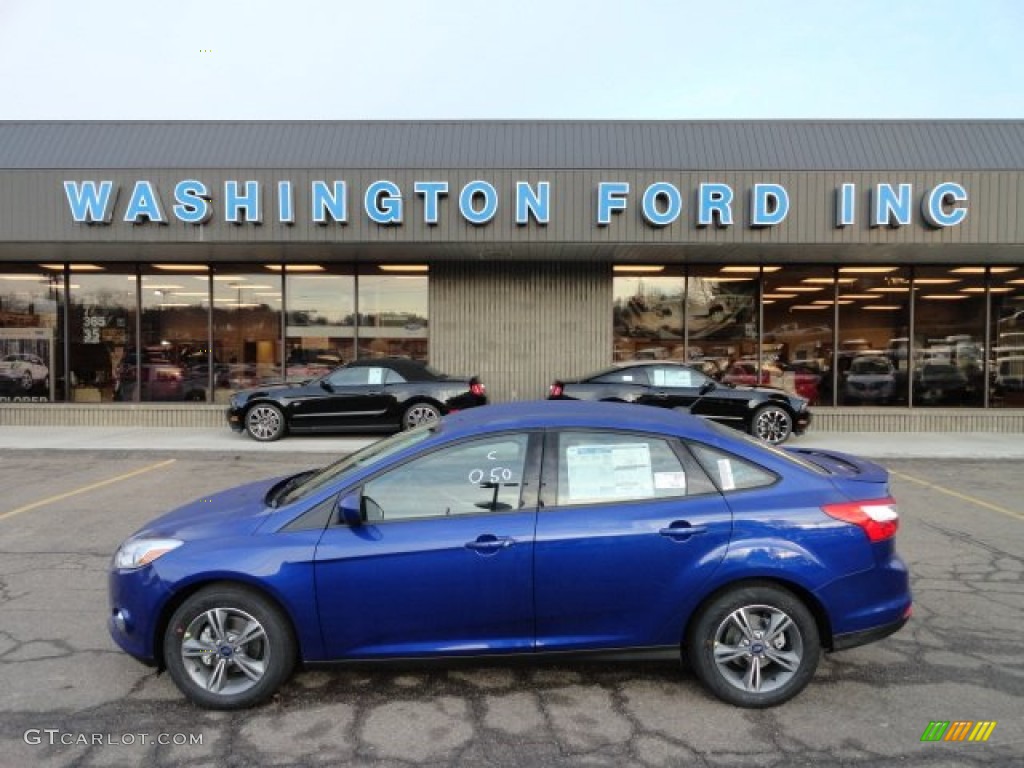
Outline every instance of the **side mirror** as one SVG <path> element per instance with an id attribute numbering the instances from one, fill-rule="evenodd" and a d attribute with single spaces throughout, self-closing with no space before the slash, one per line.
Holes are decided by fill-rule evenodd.
<path id="1" fill-rule="evenodd" d="M 324 378 L 319 381 L 321 388 L 329 392 L 333 392 L 335 387 L 329 382 L 327 378 Z"/>
<path id="2" fill-rule="evenodd" d="M 717 386 L 715 382 L 711 380 L 708 380 L 700 387 L 699 392 L 699 396 L 703 397 L 711 392 L 717 388 Z"/>
<path id="3" fill-rule="evenodd" d="M 339 514 L 339 520 L 349 526 L 355 528 L 363 525 L 364 521 L 361 508 L 361 497 L 360 493 L 356 492 L 343 497 L 338 506 Z"/>

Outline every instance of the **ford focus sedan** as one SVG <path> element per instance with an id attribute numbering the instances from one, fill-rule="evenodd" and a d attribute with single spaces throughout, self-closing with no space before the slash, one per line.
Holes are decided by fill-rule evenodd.
<path id="1" fill-rule="evenodd" d="M 785 702 L 809 684 L 821 654 L 877 641 L 902 627 L 912 611 L 907 570 L 894 549 L 899 516 L 883 467 L 848 455 L 819 450 L 778 449 L 695 417 L 661 409 L 597 403 L 539 401 L 477 408 L 389 438 L 324 468 L 249 484 L 196 501 L 156 519 L 122 543 L 111 562 L 109 631 L 123 650 L 146 663 L 165 668 L 186 697 L 207 708 L 234 709 L 262 703 L 286 681 L 297 664 L 415 658 L 594 655 L 684 657 L 709 692 L 741 707 L 767 707 Z"/>

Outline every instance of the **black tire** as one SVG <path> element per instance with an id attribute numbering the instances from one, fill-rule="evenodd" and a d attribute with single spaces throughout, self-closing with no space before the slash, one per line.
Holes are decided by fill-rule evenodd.
<path id="1" fill-rule="evenodd" d="M 441 417 L 440 409 L 432 404 L 427 402 L 418 402 L 409 406 L 402 415 L 402 430 L 408 430 L 423 425 L 436 423 Z"/>
<path id="2" fill-rule="evenodd" d="M 172 679 L 185 696 L 198 705 L 209 709 L 232 710 L 255 706 L 272 696 L 293 672 L 296 659 L 296 644 L 290 625 L 277 607 L 254 591 L 233 585 L 223 584 L 205 588 L 188 598 L 173 614 L 164 635 L 164 662 Z"/>
<path id="3" fill-rule="evenodd" d="M 751 584 L 725 592 L 706 605 L 694 619 L 686 641 L 686 656 L 696 676 L 715 696 L 733 705 L 746 708 L 764 708 L 780 704 L 799 694 L 813 678 L 821 654 L 820 637 L 814 617 L 800 599 L 787 590 L 770 584 Z M 768 631 L 774 625 L 778 629 L 770 635 Z"/>
<path id="4" fill-rule="evenodd" d="M 22 377 L 21 386 L 24 391 L 30 391 L 33 387 L 35 383 L 32 373 L 26 369 Z"/>
<path id="5" fill-rule="evenodd" d="M 261 442 L 269 442 L 277 440 L 287 432 L 287 424 L 283 413 L 279 407 L 270 403 L 256 403 L 245 414 L 245 430 L 254 439 Z"/>
<path id="6" fill-rule="evenodd" d="M 766 405 L 759 408 L 754 414 L 751 420 L 750 435 L 770 444 L 777 445 L 783 443 L 791 436 L 793 421 L 791 416 L 787 410 L 777 405 Z"/>

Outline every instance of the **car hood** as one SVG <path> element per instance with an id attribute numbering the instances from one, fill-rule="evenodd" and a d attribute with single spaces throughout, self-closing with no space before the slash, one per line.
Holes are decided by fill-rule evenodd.
<path id="1" fill-rule="evenodd" d="M 185 540 L 220 535 L 250 535 L 272 510 L 264 502 L 267 492 L 284 478 L 279 477 L 251 483 L 200 498 L 173 510 L 148 523 L 136 536 L 169 537 Z"/>

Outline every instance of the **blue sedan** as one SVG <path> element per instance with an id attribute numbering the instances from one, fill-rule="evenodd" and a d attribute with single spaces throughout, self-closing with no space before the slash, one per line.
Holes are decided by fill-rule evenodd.
<path id="1" fill-rule="evenodd" d="M 255 705 L 275 693 L 299 663 L 404 658 L 583 654 L 683 656 L 706 688 L 729 704 L 761 708 L 785 702 L 809 684 L 821 654 L 882 639 L 903 626 L 912 611 L 907 569 L 894 550 L 899 518 L 883 467 L 842 453 L 775 448 L 696 417 L 651 407 L 555 401 L 501 405 L 467 411 L 381 441 L 326 468 L 245 485 L 186 505 L 150 523 L 123 543 L 114 556 L 110 578 L 110 632 L 122 649 L 146 663 L 165 667 L 187 698 L 209 708 L 234 709 Z"/>

